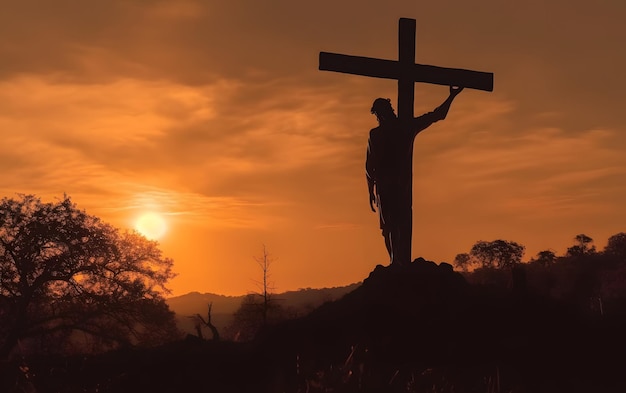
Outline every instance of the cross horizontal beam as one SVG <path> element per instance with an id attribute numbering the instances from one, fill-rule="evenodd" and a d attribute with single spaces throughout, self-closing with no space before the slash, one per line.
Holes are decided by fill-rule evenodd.
<path id="1" fill-rule="evenodd" d="M 449 68 L 418 64 L 414 64 L 408 76 L 404 74 L 398 61 L 389 60 L 324 52 L 319 53 L 319 69 L 323 70 L 388 79 L 401 79 L 408 78 L 414 82 L 422 82 L 450 86 L 457 86 L 486 91 L 493 91 L 493 73 L 483 72 L 463 69 Z"/>

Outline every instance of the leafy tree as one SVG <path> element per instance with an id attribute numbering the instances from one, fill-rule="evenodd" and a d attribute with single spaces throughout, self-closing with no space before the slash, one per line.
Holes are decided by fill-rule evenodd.
<path id="1" fill-rule="evenodd" d="M 465 253 L 461 253 L 456 255 L 453 262 L 453 265 L 459 269 L 465 272 L 469 271 L 469 267 L 471 264 L 471 258 L 469 254 Z"/>
<path id="2" fill-rule="evenodd" d="M 595 253 L 596 251 L 595 246 L 591 245 L 593 242 L 592 238 L 584 234 L 579 234 L 574 237 L 575 245 L 567 249 L 566 255 L 572 257 L 581 256 Z"/>
<path id="3" fill-rule="evenodd" d="M 605 255 L 622 260 L 622 261 L 626 260 L 626 233 L 622 232 L 609 237 L 607 245 L 604 250 Z"/>
<path id="4" fill-rule="evenodd" d="M 161 342 L 177 334 L 174 315 L 168 308 L 161 294 L 167 281 L 173 277 L 171 259 L 163 258 L 157 244 L 134 232 L 124 233 L 77 208 L 67 195 L 59 202 L 45 203 L 33 195 L 23 195 L 15 199 L 3 198 L 0 202 L 0 313 L 2 320 L 0 327 L 0 357 L 6 357 L 20 340 L 37 339 L 44 337 L 48 340 L 71 337 L 72 333 L 83 332 L 83 336 L 109 347 L 138 344 L 148 345 Z"/>
<path id="5" fill-rule="evenodd" d="M 228 335 L 235 341 L 249 341 L 254 338 L 263 325 L 263 305 L 258 298 L 258 294 L 249 294 L 244 297 L 240 306 L 233 315 L 233 322 L 227 329 Z"/>
<path id="6" fill-rule="evenodd" d="M 497 240 L 489 242 L 483 241 L 476 242 L 470 251 L 470 256 L 476 259 L 482 267 L 489 268 L 509 268 L 521 262 L 521 259 L 524 253 L 525 247 L 513 241 Z"/>
<path id="7" fill-rule="evenodd" d="M 545 267 L 553 265 L 556 260 L 556 255 L 554 251 L 550 250 L 544 250 L 539 252 L 538 253 L 535 262 L 539 263 L 540 265 Z"/>

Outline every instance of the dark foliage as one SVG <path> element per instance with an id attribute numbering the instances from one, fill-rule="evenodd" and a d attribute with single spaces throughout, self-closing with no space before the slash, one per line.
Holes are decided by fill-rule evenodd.
<path id="1" fill-rule="evenodd" d="M 579 234 L 574 237 L 575 244 L 571 247 L 567 249 L 566 256 L 573 257 L 579 257 L 584 256 L 588 254 L 592 254 L 596 252 L 595 246 L 592 245 L 594 239 L 584 234 Z"/>
<path id="2" fill-rule="evenodd" d="M 280 299 L 273 297 L 267 303 L 263 296 L 258 294 L 250 294 L 245 296 L 239 308 L 235 311 L 232 322 L 226 329 L 226 337 L 234 341 L 243 342 L 251 341 L 263 330 L 286 320 L 296 318 L 300 312 L 292 307 L 285 307 L 280 304 Z"/>
<path id="3" fill-rule="evenodd" d="M 554 264 L 557 258 L 555 252 L 551 250 L 544 250 L 539 252 L 538 253 L 536 259 L 532 262 L 536 262 L 542 266 L 545 267 L 552 266 L 550 265 Z"/>
<path id="4" fill-rule="evenodd" d="M 453 262 L 453 266 L 464 272 L 468 271 L 471 266 L 471 256 L 467 253 L 456 254 L 454 261 Z"/>
<path id="5" fill-rule="evenodd" d="M 604 250 L 604 254 L 608 256 L 621 263 L 626 264 L 626 233 L 621 232 L 612 236 L 608 240 L 607 245 Z"/>
<path id="6" fill-rule="evenodd" d="M 19 345 L 20 352 L 67 351 L 72 343 L 80 346 L 79 350 L 112 348 L 121 345 L 153 345 L 176 336 L 174 315 L 170 312 L 161 295 L 167 280 L 174 276 L 171 271 L 172 261 L 163 257 L 156 244 L 135 233 L 124 233 L 77 208 L 68 197 L 54 203 L 43 203 L 38 198 L 29 195 L 14 199 L 4 198 L 0 203 L 0 312 L 2 319 L 0 330 L 0 357 L 6 356 Z"/>
<path id="7" fill-rule="evenodd" d="M 513 241 L 500 240 L 488 241 L 483 241 L 481 240 L 474 244 L 469 254 L 477 261 L 479 266 L 485 268 L 509 268 L 520 263 L 524 253 L 525 247 Z"/>

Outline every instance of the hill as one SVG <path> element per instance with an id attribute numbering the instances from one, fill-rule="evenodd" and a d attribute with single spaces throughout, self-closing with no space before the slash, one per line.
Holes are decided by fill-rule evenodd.
<path id="1" fill-rule="evenodd" d="M 212 322 L 221 333 L 232 321 L 233 313 L 239 308 L 246 295 L 236 296 L 227 296 L 209 293 L 192 292 L 187 294 L 166 299 L 167 304 L 176 315 L 178 327 L 187 334 L 196 334 L 193 320 L 188 317 L 199 314 L 206 318 L 208 304 L 212 304 Z M 271 295 L 281 306 L 292 309 L 302 316 L 326 302 L 338 299 L 358 287 L 360 282 L 341 287 L 323 288 L 316 289 L 309 288 L 275 294 Z"/>
<path id="2" fill-rule="evenodd" d="M 447 263 L 437 264 L 420 258 L 405 267 L 377 266 L 361 286 L 337 301 L 323 305 L 307 316 L 284 324 L 266 333 L 261 339 L 265 348 L 273 348 L 269 369 L 280 370 L 287 366 L 282 360 L 298 357 L 300 371 L 309 385 L 316 384 L 330 390 L 359 391 L 359 386 L 368 386 L 369 391 L 501 391 L 539 392 L 626 391 L 626 379 L 621 377 L 621 371 L 626 364 L 625 320 L 621 317 L 609 318 L 583 314 L 571 305 L 528 293 L 524 279 L 515 270 L 511 271 L 511 286 L 507 289 L 470 284 Z"/>

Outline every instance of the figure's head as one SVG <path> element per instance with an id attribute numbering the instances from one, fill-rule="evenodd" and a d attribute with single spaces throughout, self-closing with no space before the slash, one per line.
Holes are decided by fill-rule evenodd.
<path id="1" fill-rule="evenodd" d="M 371 110 L 371 113 L 374 114 L 381 123 L 385 121 L 396 117 L 394 110 L 392 106 L 389 98 L 385 99 L 386 98 L 378 98 L 374 100 Z"/>

